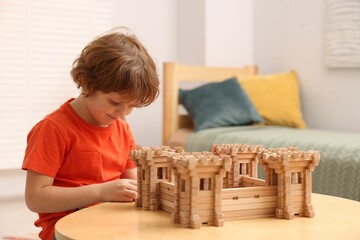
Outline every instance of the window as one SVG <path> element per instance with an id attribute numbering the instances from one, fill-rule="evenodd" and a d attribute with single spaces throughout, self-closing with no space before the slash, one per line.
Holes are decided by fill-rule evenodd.
<path id="1" fill-rule="evenodd" d="M 157 179 L 166 179 L 167 177 L 167 168 L 165 167 L 158 167 L 157 170 Z"/>
<path id="2" fill-rule="evenodd" d="M 57 108 L 68 99 L 78 95 L 78 91 L 70 76 L 71 65 L 82 49 L 92 38 L 112 27 L 112 9 L 110 0 L 80 0 L 76 1 L 66 0 L 47 1 L 43 0 L 0 0 L 0 105 L 1 116 L 0 121 L 0 169 L 19 168 L 22 162 L 26 145 L 26 137 L 31 128 L 46 115 Z"/>
<path id="3" fill-rule="evenodd" d="M 181 179 L 181 192 L 185 192 L 186 188 L 186 181 L 183 179 Z"/>
<path id="4" fill-rule="evenodd" d="M 276 169 L 271 169 L 271 173 L 269 181 L 270 182 L 270 186 L 273 186 L 278 185 L 278 176 L 275 170 Z"/>
<path id="5" fill-rule="evenodd" d="M 295 172 L 291 173 L 291 183 L 294 184 L 301 184 L 302 182 L 302 173 L 300 172 Z"/>
<path id="6" fill-rule="evenodd" d="M 199 190 L 211 190 L 211 178 L 200 178 L 199 185 Z"/>
<path id="7" fill-rule="evenodd" d="M 241 175 L 245 175 L 248 174 L 248 164 L 246 163 L 240 163 L 239 166 L 239 172 Z"/>

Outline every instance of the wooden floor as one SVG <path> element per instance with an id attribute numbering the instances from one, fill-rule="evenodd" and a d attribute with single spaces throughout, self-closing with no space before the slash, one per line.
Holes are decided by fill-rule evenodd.
<path id="1" fill-rule="evenodd" d="M 0 239 L 13 240 L 29 240 L 38 239 L 38 233 L 40 229 L 34 226 L 34 222 L 37 218 L 37 214 L 32 212 L 28 210 L 24 201 L 22 197 L 17 198 L 7 199 L 0 199 Z"/>

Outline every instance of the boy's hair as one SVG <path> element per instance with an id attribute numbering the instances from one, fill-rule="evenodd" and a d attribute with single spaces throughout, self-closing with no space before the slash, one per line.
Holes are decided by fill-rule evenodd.
<path id="1" fill-rule="evenodd" d="M 124 101 L 134 103 L 135 107 L 140 107 L 149 105 L 156 99 L 159 94 L 159 81 L 154 62 L 145 48 L 134 34 L 114 30 L 106 34 L 99 36 L 89 43 L 82 51 L 78 58 L 74 61 L 71 73 L 73 80 L 86 96 L 91 96 L 96 91 L 101 91 L 106 93 L 113 92 L 118 92 L 122 96 Z"/>

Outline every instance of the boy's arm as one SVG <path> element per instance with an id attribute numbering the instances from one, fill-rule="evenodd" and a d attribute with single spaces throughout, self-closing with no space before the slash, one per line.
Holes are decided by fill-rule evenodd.
<path id="1" fill-rule="evenodd" d="M 126 179 L 121 179 L 108 182 L 77 187 L 61 187 L 53 186 L 53 178 L 46 176 L 30 170 L 28 170 L 27 173 L 25 196 L 26 203 L 29 209 L 34 212 L 43 213 L 59 212 L 82 207 L 98 202 L 113 201 L 133 201 L 137 196 L 137 184 L 136 180 Z"/>
<path id="2" fill-rule="evenodd" d="M 126 169 L 124 170 L 120 177 L 122 179 L 132 179 L 136 180 L 137 178 L 137 168 L 135 167 L 136 168 Z"/>

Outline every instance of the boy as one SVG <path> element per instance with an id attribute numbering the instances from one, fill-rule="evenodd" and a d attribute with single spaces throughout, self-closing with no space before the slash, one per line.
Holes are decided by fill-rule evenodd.
<path id="1" fill-rule="evenodd" d="M 66 102 L 58 109 L 48 115 L 33 127 L 28 136 L 26 149 L 22 169 L 27 170 L 25 197 L 28 208 L 40 216 L 35 225 L 43 228 L 38 237 L 42 239 L 54 239 L 54 224 L 61 218 L 77 209 L 101 202 L 111 201 L 122 202 L 134 201 L 137 196 L 136 167 L 129 157 L 130 150 L 135 149 L 135 143 L 128 124 L 124 120 L 125 116 L 131 113 L 133 108 L 147 106 L 155 100 L 159 93 L 159 83 L 155 64 L 147 51 L 134 35 L 114 31 L 96 38 L 85 47 L 78 58 L 74 61 L 71 73 L 74 81 L 81 90 L 80 95 L 75 99 L 71 99 Z"/>

